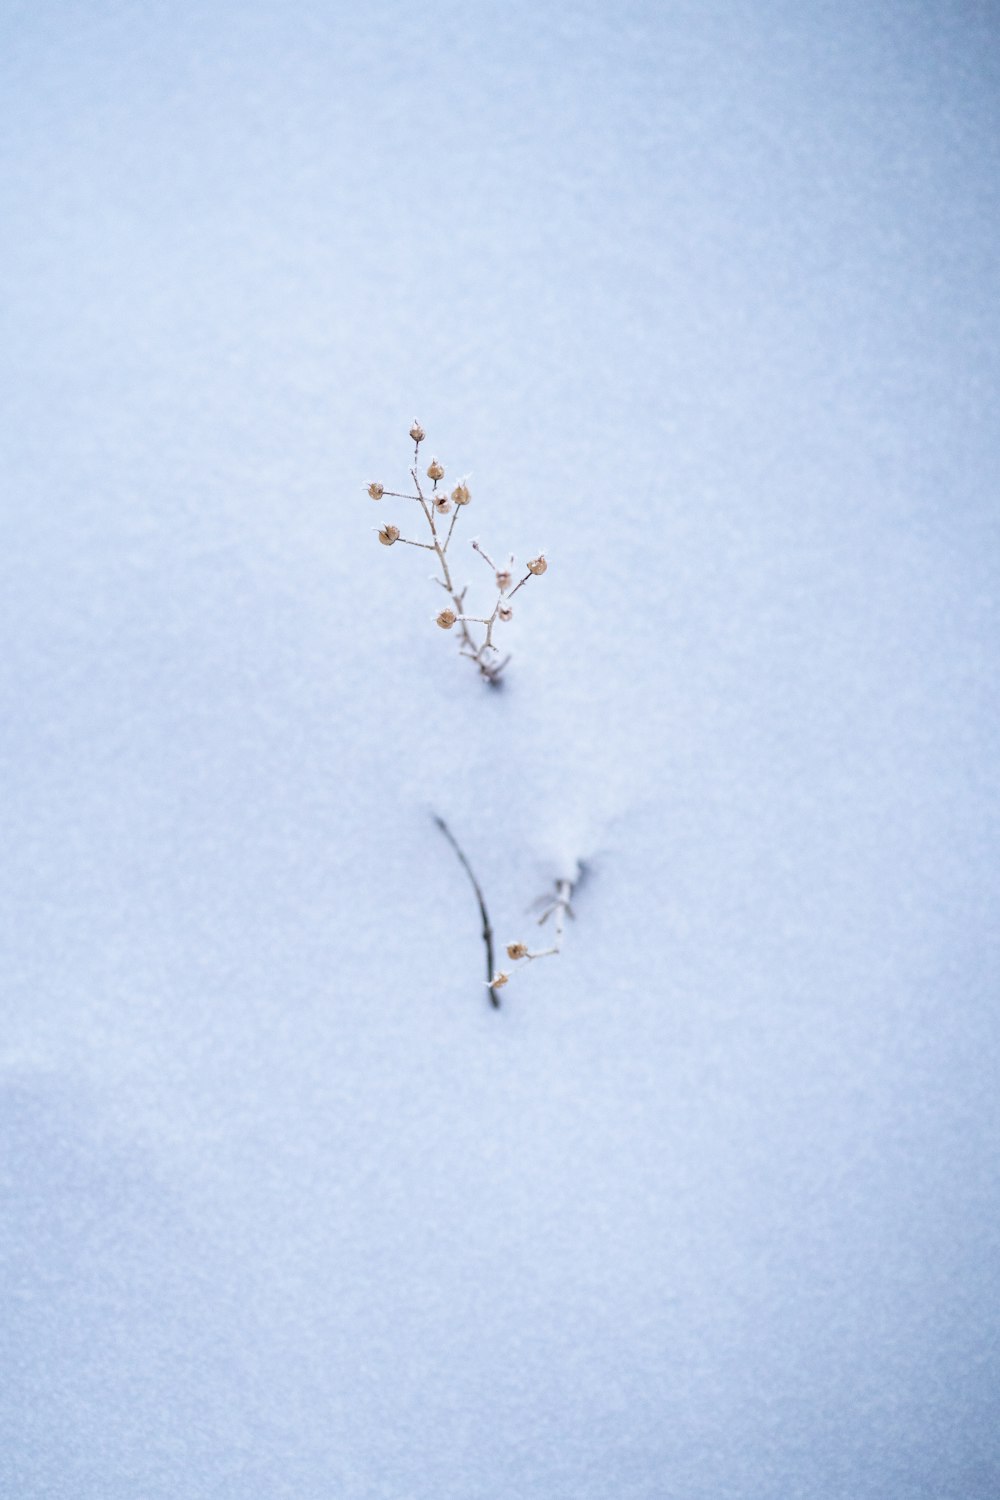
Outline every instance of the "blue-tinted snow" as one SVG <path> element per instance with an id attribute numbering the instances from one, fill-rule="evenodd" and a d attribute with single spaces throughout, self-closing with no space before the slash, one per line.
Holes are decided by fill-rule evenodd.
<path id="1" fill-rule="evenodd" d="M 997 9 L 990 4 L 399 5 L 14 2 L 2 24 L 2 625 L 3 1329 L 0 1489 L 18 1500 L 789 1500 L 986 1500 L 1000 1489 L 997 753 Z M 415 413 L 452 474 L 473 473 L 464 537 L 551 557 L 550 573 L 519 595 L 508 688 L 485 692 L 430 618 L 440 603 L 419 553 L 378 548 L 371 527 L 400 513 L 363 495 L 368 478 L 399 487 Z M 475 906 L 461 870 L 429 819 L 446 813 L 482 877 L 501 939 L 526 934 L 524 907 L 568 861 L 590 862 L 563 957 L 517 977 L 498 1016 L 486 1005 Z"/>

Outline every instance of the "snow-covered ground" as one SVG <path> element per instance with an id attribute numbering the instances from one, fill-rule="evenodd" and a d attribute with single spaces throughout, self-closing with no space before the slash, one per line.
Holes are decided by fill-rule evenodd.
<path id="1" fill-rule="evenodd" d="M 999 11 L 989 3 L 525 4 L 10 0 L 0 23 L 2 830 L 0 1493 L 18 1500 L 986 1500 L 1000 1492 L 1000 925 L 998 921 Z M 403 488 L 414 414 L 453 477 L 470 471 L 473 502 L 457 531 L 468 579 L 485 572 L 466 542 L 551 560 L 518 600 L 507 688 L 485 689 L 432 618 L 443 602 L 421 552 L 379 548 L 371 529 L 404 507 L 365 496 L 367 480 Z M 490 1009 L 473 893 L 431 814 L 446 815 L 481 878 L 501 940 L 527 935 L 525 908 L 575 859 L 588 863 L 563 955 L 521 973 Z"/>

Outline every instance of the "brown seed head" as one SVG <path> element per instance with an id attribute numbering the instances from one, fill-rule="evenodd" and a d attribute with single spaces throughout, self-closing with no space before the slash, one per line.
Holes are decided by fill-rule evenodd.
<path id="1" fill-rule="evenodd" d="M 433 458 L 426 471 L 427 475 L 432 481 L 436 482 L 443 478 L 445 472 L 443 467 L 437 459 Z"/>
<path id="2" fill-rule="evenodd" d="M 496 583 L 498 588 L 501 592 L 505 592 L 510 586 L 512 579 L 510 571 L 506 569 L 501 569 L 496 572 Z"/>
<path id="3" fill-rule="evenodd" d="M 529 572 L 536 576 L 542 575 L 547 569 L 548 564 L 544 556 L 540 554 L 538 557 L 529 561 L 527 565 Z"/>
<path id="4" fill-rule="evenodd" d="M 376 501 L 380 500 L 384 493 L 384 488 L 381 483 L 373 481 L 369 484 L 367 492 L 372 499 Z"/>
<path id="5" fill-rule="evenodd" d="M 447 496 L 443 494 L 434 498 L 434 506 L 436 511 L 441 514 L 446 514 L 450 512 L 451 508 L 451 503 Z"/>
<path id="6" fill-rule="evenodd" d="M 528 952 L 527 945 L 519 941 L 510 943 L 506 947 L 506 951 L 509 958 L 515 961 L 520 960 L 525 958 Z"/>
<path id="7" fill-rule="evenodd" d="M 498 618 L 503 622 L 508 622 L 512 619 L 513 611 L 510 605 L 505 603 L 500 605 L 498 612 Z"/>
<path id="8" fill-rule="evenodd" d="M 460 482 L 452 491 L 451 498 L 457 506 L 467 505 L 471 499 L 470 491 L 464 482 Z"/>
<path id="9" fill-rule="evenodd" d="M 437 625 L 443 629 L 448 630 L 455 624 L 457 617 L 454 611 L 449 608 L 445 608 L 437 615 L 436 620 Z"/>
<path id="10" fill-rule="evenodd" d="M 507 972 L 500 970 L 493 977 L 490 983 L 490 988 L 500 988 L 508 983 L 510 976 Z"/>
<path id="11" fill-rule="evenodd" d="M 399 528 L 392 524 L 387 523 L 378 532 L 379 541 L 386 546 L 391 546 L 400 536 Z"/>
<path id="12" fill-rule="evenodd" d="M 426 435 L 424 430 L 416 419 L 415 419 L 409 431 L 409 435 L 415 444 L 419 445 L 420 442 L 423 441 Z"/>

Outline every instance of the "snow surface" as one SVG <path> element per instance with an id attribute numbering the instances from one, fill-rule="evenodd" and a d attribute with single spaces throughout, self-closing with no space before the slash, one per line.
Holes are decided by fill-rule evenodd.
<path id="1" fill-rule="evenodd" d="M 15 1500 L 821 1500 L 985 1500 L 1000 1493 L 997 554 L 999 21 L 992 3 L 475 4 L 9 0 L 0 26 L 3 721 L 2 1050 L 0 1493 Z M 519 596 L 508 687 L 491 694 L 453 654 L 421 554 L 376 545 L 368 479 L 400 486 L 415 414 L 451 475 L 473 474 L 464 538 L 550 557 L 550 573 Z M 501 939 L 526 935 L 524 908 L 573 859 L 590 867 L 562 958 L 532 967 L 489 1009 L 473 894 L 430 817 L 445 814 L 481 876 Z"/>

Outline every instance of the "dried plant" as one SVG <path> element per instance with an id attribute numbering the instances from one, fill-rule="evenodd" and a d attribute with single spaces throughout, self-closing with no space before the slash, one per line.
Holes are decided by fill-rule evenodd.
<path id="1" fill-rule="evenodd" d="M 519 969 L 538 959 L 559 955 L 561 950 L 566 918 L 576 918 L 569 900 L 580 878 L 579 873 L 574 881 L 564 877 L 556 880 L 554 890 L 542 897 L 536 905 L 545 907 L 538 921 L 541 926 L 554 916 L 553 942 L 549 947 L 533 951 L 522 940 L 506 944 L 506 952 L 509 960 L 519 967 L 508 970 L 501 969 L 491 975 L 489 986 L 491 995 L 495 995 L 496 990 L 505 986 Z"/>
<path id="2" fill-rule="evenodd" d="M 499 1008 L 501 1002 L 492 978 L 494 970 L 494 953 L 493 932 L 482 889 L 474 873 L 467 857 L 451 830 L 443 818 L 435 813 L 434 821 L 449 843 L 456 854 L 472 885 L 478 906 L 482 925 L 482 935 L 485 948 L 487 983 L 490 1001 L 495 1008 Z"/>
<path id="3" fill-rule="evenodd" d="M 445 820 L 435 812 L 434 822 L 452 847 L 472 886 L 479 910 L 486 963 L 486 986 L 491 1004 L 499 1010 L 501 1003 L 499 992 L 519 970 L 534 960 L 557 955 L 561 952 L 566 918 L 576 919 L 570 900 L 587 872 L 584 865 L 576 864 L 574 878 L 561 877 L 554 882 L 554 890 L 547 893 L 534 903 L 534 909 L 543 908 L 537 924 L 542 926 L 554 915 L 553 943 L 548 947 L 534 952 L 521 940 L 506 944 L 507 958 L 519 967 L 508 970 L 494 968 L 494 934 L 482 888 L 465 853 Z"/>
<path id="4" fill-rule="evenodd" d="M 440 576 L 433 576 L 452 601 L 435 616 L 435 623 L 446 632 L 457 626 L 460 654 L 473 662 L 483 678 L 491 685 L 497 685 L 510 658 L 502 655 L 493 638 L 495 626 L 508 623 L 514 614 L 510 601 L 532 576 L 541 576 L 548 567 L 543 553 L 527 562 L 525 575 L 513 586 L 515 556 L 502 566 L 496 564 L 475 539 L 470 544 L 493 572 L 497 596 L 490 615 L 473 615 L 464 611 L 468 584 L 457 589 L 447 555 L 459 513 L 472 501 L 466 480 L 460 480 L 450 493 L 441 485 L 446 471 L 437 458 L 432 458 L 425 472 L 432 485 L 427 493 L 418 476 L 420 444 L 426 439 L 423 428 L 415 420 L 408 433 L 414 444 L 414 455 L 410 473 L 416 493 L 410 494 L 388 490 L 376 480 L 367 486 L 367 493 L 375 502 L 390 496 L 419 504 L 429 531 L 429 542 L 402 536 L 398 527 L 388 522 L 376 531 L 380 542 L 387 547 L 399 542 L 436 553 Z"/>
<path id="5" fill-rule="evenodd" d="M 515 583 L 515 559 L 512 553 L 505 564 L 497 564 L 475 538 L 470 544 L 492 573 L 496 594 L 490 614 L 466 613 L 467 583 L 458 588 L 447 556 L 460 512 L 472 501 L 467 481 L 462 478 L 449 493 L 443 485 L 446 470 L 437 458 L 431 458 L 425 472 L 431 488 L 426 488 L 420 480 L 420 447 L 427 435 L 416 420 L 408 431 L 414 446 L 410 473 L 415 493 L 388 490 L 380 481 L 371 481 L 366 490 L 372 501 L 380 502 L 387 497 L 417 504 L 427 525 L 429 541 L 403 536 L 395 523 L 387 522 L 376 531 L 381 544 L 389 548 L 398 542 L 435 553 L 440 574 L 432 575 L 451 601 L 435 617 L 436 624 L 446 632 L 458 627 L 459 653 L 473 662 L 483 680 L 496 686 L 510 658 L 502 655 L 493 638 L 495 628 L 507 624 L 513 617 L 512 599 L 531 578 L 545 574 L 548 565 L 543 552 L 527 562 L 525 574 Z M 560 954 L 567 916 L 573 918 L 570 899 L 583 871 L 579 866 L 573 878 L 558 878 L 553 891 L 541 899 L 540 926 L 554 916 L 552 945 L 534 952 L 524 942 L 512 942 L 505 947 L 510 964 L 522 967 L 535 960 Z M 491 1006 L 500 1009 L 500 992 L 518 969 L 496 969 L 494 959 L 494 936 L 483 891 L 467 857 L 443 818 L 434 814 L 436 824 L 452 848 L 472 885 L 479 911 L 487 977 L 486 986 Z"/>

